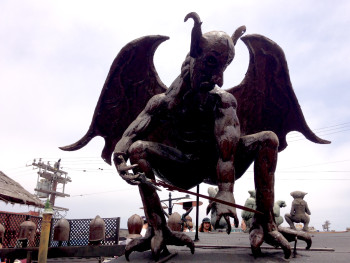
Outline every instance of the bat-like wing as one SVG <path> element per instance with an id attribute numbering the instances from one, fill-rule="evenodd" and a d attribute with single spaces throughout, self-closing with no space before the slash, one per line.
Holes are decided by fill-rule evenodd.
<path id="1" fill-rule="evenodd" d="M 125 130 L 143 109 L 150 98 L 155 95 L 164 92 L 167 88 L 161 81 L 155 69 L 153 60 L 155 52 L 160 43 L 170 38 L 164 36 L 154 35 L 140 38 L 133 41 L 124 46 L 118 54 L 112 64 L 95 109 L 91 124 L 87 132 L 81 139 L 74 143 L 64 147 L 60 147 L 61 150 L 72 151 L 77 150 L 87 145 L 90 140 L 96 136 L 104 137 L 105 145 L 101 156 L 107 163 L 111 164 L 111 156 L 116 145 Z"/>
<path id="2" fill-rule="evenodd" d="M 261 35 L 252 34 L 241 38 L 248 48 L 250 56 L 249 67 L 244 79 L 239 85 L 228 90 L 231 93 L 236 97 L 238 104 L 237 114 L 240 121 L 242 134 L 246 135 L 269 130 L 276 133 L 280 141 L 279 152 L 287 147 L 286 136 L 290 131 L 299 131 L 308 139 L 313 142 L 324 144 L 331 142 L 322 139 L 315 135 L 309 127 L 306 122 L 291 83 L 286 59 L 283 50 L 273 41 Z"/>

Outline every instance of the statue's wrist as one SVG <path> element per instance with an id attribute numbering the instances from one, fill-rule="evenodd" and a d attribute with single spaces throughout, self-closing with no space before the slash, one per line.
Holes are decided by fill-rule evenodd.
<path id="1" fill-rule="evenodd" d="M 219 192 L 228 192 L 233 193 L 233 183 L 218 183 L 218 186 Z"/>
<path id="2" fill-rule="evenodd" d="M 114 151 L 113 156 L 113 160 L 116 165 L 120 165 L 121 163 L 125 163 L 127 158 L 127 154 L 125 152 L 119 151 Z"/>

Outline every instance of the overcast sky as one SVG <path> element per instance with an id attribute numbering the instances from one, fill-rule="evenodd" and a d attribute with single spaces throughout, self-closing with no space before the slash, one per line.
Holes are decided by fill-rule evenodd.
<path id="1" fill-rule="evenodd" d="M 74 181 L 66 186 L 66 191 L 71 197 L 57 199 L 56 205 L 69 208 L 67 218 L 115 217 L 120 216 L 124 228 L 128 217 L 135 213 L 142 214 L 140 198 L 137 187 L 130 186 L 120 178 L 114 168 L 105 164 L 100 157 L 104 141 L 98 137 L 81 150 L 74 152 L 62 152 L 58 147 L 73 143 L 84 135 L 90 124 L 94 109 L 111 64 L 121 48 L 131 40 L 145 35 L 158 34 L 169 36 L 170 40 L 161 44 L 155 55 L 155 64 L 161 79 L 168 87 L 180 72 L 181 65 L 189 49 L 193 21 L 183 22 L 187 13 L 196 11 L 203 21 L 202 32 L 217 30 L 224 31 L 231 35 L 238 26 L 246 25 L 248 34 L 255 33 L 262 34 L 278 43 L 285 52 L 294 89 L 309 126 L 321 137 L 332 141 L 332 145 L 320 145 L 309 142 L 297 133 L 288 135 L 289 146 L 280 154 L 276 173 L 275 200 L 285 200 L 288 206 L 280 210 L 282 215 L 289 213 L 292 199 L 289 193 L 298 189 L 309 193 L 305 197 L 312 213 L 310 225 L 322 231 L 322 224 L 328 219 L 331 223 L 331 229 L 342 230 L 350 226 L 350 145 L 349 141 L 350 115 L 350 77 L 348 60 L 350 56 L 350 1 L 345 1 L 210 1 L 122 1 L 4 1 L 0 2 L 0 121 L 0 170 L 33 193 L 37 179 L 37 171 L 30 165 L 34 158 L 42 158 L 46 162 L 62 158 L 61 165 Z M 243 42 L 239 41 L 236 47 L 236 58 L 225 73 L 224 87 L 229 88 L 239 83 L 243 79 L 248 63 L 248 52 Z M 247 191 L 254 188 L 253 173 L 249 170 L 235 185 L 235 201 L 242 206 L 249 195 Z M 1 201 L 0 210 L 11 211 L 26 211 L 32 207 L 7 205 Z M 200 220 L 205 216 L 206 200 L 201 200 L 205 203 L 200 208 Z M 161 199 L 167 199 L 169 193 L 164 190 L 160 193 Z M 208 185 L 200 185 L 201 193 L 206 194 Z M 180 213 L 184 212 L 178 204 L 173 208 Z M 176 191 L 172 197 L 179 197 L 185 195 Z"/>

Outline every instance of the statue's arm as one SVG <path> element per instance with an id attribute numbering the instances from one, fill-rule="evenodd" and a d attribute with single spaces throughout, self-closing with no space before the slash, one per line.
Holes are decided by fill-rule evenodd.
<path id="1" fill-rule="evenodd" d="M 164 94 L 158 94 L 151 98 L 147 104 L 145 108 L 138 116 L 128 127 L 125 131 L 121 139 L 117 143 L 114 151 L 113 156 L 115 162 L 121 154 L 126 161 L 128 158 L 128 151 L 133 142 L 137 140 L 142 139 L 152 127 L 154 124 L 154 120 L 156 115 L 160 111 L 163 104 L 164 98 Z"/>
<path id="2" fill-rule="evenodd" d="M 230 93 L 224 93 L 220 96 L 222 101 L 217 109 L 215 124 L 215 135 L 218 149 L 219 153 L 219 157 L 217 165 L 217 179 L 219 192 L 233 192 L 233 187 L 235 179 L 234 160 L 234 156 L 237 145 L 240 135 L 240 131 L 238 119 L 236 113 L 236 102 L 234 98 Z"/>
<path id="3" fill-rule="evenodd" d="M 296 213 L 294 201 L 293 200 L 290 213 L 292 216 L 296 215 Z"/>
<path id="4" fill-rule="evenodd" d="M 305 212 L 309 215 L 311 215 L 311 211 L 310 211 L 307 203 L 305 201 Z"/>

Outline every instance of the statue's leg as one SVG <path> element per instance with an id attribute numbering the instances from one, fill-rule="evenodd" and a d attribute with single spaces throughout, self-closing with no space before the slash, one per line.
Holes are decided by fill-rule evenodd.
<path id="1" fill-rule="evenodd" d="M 308 231 L 308 227 L 310 220 L 310 219 L 309 215 L 305 214 L 305 217 L 303 221 L 304 224 L 303 231 L 307 232 Z"/>
<path id="2" fill-rule="evenodd" d="M 281 225 L 283 222 L 283 217 L 281 216 L 277 216 L 279 217 L 275 217 L 275 221 L 277 226 Z"/>
<path id="3" fill-rule="evenodd" d="M 289 224 L 291 229 L 296 230 L 296 229 L 293 222 L 292 223 L 291 215 L 289 214 L 285 214 L 285 219 L 288 224 Z"/>
<path id="4" fill-rule="evenodd" d="M 145 184 L 139 184 L 139 190 L 142 200 L 146 217 L 152 229 L 150 236 L 144 238 L 136 239 L 127 245 L 125 254 L 127 258 L 132 251 L 143 251 L 151 249 L 155 260 L 158 260 L 161 251 L 166 249 L 166 244 L 175 245 L 186 245 L 190 247 L 192 254 L 194 251 L 194 245 L 192 240 L 186 234 L 173 232 L 168 228 L 159 197 L 155 190 L 152 186 Z M 170 158 L 174 162 L 183 156 L 176 150 L 156 143 L 140 141 L 136 141 L 129 149 L 130 160 L 132 164 L 138 164 L 138 166 L 134 172 L 141 172 L 145 173 L 146 177 L 150 179 L 155 179 L 155 178 L 152 168 L 152 164 L 162 161 L 166 158 Z"/>
<path id="5" fill-rule="evenodd" d="M 284 251 L 285 258 L 289 258 L 291 254 L 291 248 L 289 243 L 277 229 L 277 226 L 275 222 L 273 210 L 274 200 L 274 174 L 277 162 L 278 144 L 278 137 L 272 132 L 262 132 L 242 137 L 237 150 L 237 158 L 242 158 L 246 161 L 241 164 L 245 165 L 254 160 L 254 176 L 256 192 L 256 209 L 264 214 L 263 215 L 255 214 L 250 232 L 250 241 L 253 254 L 257 256 L 261 253 L 260 246 L 264 241 L 274 246 L 281 246 Z M 238 164 L 237 171 L 243 172 L 246 168 Z M 236 159 L 234 163 L 238 163 Z"/>

